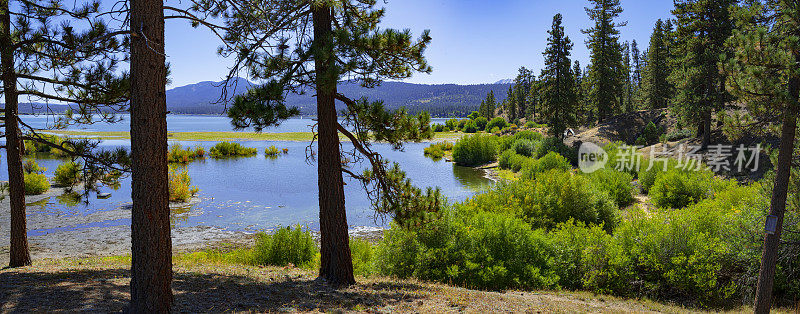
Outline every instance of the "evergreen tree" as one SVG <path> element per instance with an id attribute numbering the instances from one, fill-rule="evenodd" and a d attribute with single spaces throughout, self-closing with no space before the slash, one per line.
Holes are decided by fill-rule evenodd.
<path id="1" fill-rule="evenodd" d="M 535 81 L 535 77 L 532 71 L 524 67 L 521 67 L 517 76 L 514 81 L 513 91 L 514 89 L 513 100 L 516 104 L 517 113 L 514 115 L 518 118 L 525 118 L 528 114 L 530 102 L 529 96 L 531 87 L 532 87 Z"/>
<path id="2" fill-rule="evenodd" d="M 647 65 L 644 70 L 642 86 L 643 92 L 643 97 L 646 104 L 647 108 L 652 109 L 666 108 L 674 96 L 674 88 L 668 79 L 671 73 L 667 34 L 665 30 L 665 26 L 663 21 L 659 19 L 655 24 L 654 30 L 650 39 L 650 45 L 647 52 Z"/>
<path id="3" fill-rule="evenodd" d="M 576 123 L 591 123 L 588 120 L 588 108 L 586 108 L 585 100 L 584 85 L 584 77 L 580 63 L 578 60 L 575 60 L 573 66 L 572 71 L 574 78 L 574 83 L 576 106 Z"/>
<path id="4" fill-rule="evenodd" d="M 638 94 L 641 87 L 642 75 L 641 76 L 642 70 L 641 57 L 641 53 L 638 47 L 636 40 L 633 40 L 631 46 L 632 73 L 631 81 L 634 89 L 634 94 Z"/>
<path id="5" fill-rule="evenodd" d="M 712 116 L 716 111 L 723 110 L 727 102 L 731 100 L 731 96 L 725 89 L 725 76 L 720 70 L 718 65 L 731 53 L 724 43 L 732 34 L 733 24 L 729 10 L 736 0 L 677 0 L 673 13 L 677 18 L 677 27 L 675 31 L 675 43 L 670 52 L 675 56 L 675 68 L 670 78 L 677 90 L 672 107 L 684 123 L 697 125 L 697 135 L 702 137 L 703 148 L 707 147 L 710 140 Z M 669 33 L 669 25 L 666 32 Z"/>
<path id="6" fill-rule="evenodd" d="M 623 96 L 622 94 L 623 102 L 623 110 L 626 112 L 630 112 L 634 110 L 633 101 L 633 87 L 631 71 L 632 68 L 631 63 L 631 51 L 629 42 L 626 41 L 623 46 L 623 64 L 625 76 L 624 83 Z"/>
<path id="7" fill-rule="evenodd" d="M 248 92 L 249 97 L 237 97 L 228 113 L 235 127 L 254 126 L 261 129 L 297 112 L 295 108 L 287 108 L 283 100 L 286 91 L 314 90 L 316 95 L 318 120 L 316 128 L 320 212 L 321 252 L 320 277 L 335 285 L 348 285 L 354 283 L 353 269 L 349 246 L 348 226 L 346 217 L 343 172 L 361 182 L 379 215 L 390 215 L 402 226 L 415 226 L 440 207 L 439 190 L 422 191 L 411 184 L 397 164 L 393 166 L 371 147 L 373 142 L 381 141 L 390 143 L 395 149 L 401 149 L 404 142 L 431 138 L 433 134 L 427 113 L 411 116 L 403 109 L 391 112 L 384 109 L 382 102 L 348 98 L 337 92 L 337 83 L 343 79 L 351 79 L 366 87 L 376 87 L 383 79 L 401 79 L 409 77 L 415 72 L 431 72 L 423 54 L 431 39 L 427 30 L 415 41 L 409 31 L 378 28 L 386 10 L 375 8 L 376 0 L 287 1 L 273 0 L 199 0 L 194 9 L 224 20 L 224 44 L 219 53 L 223 54 L 237 57 L 229 78 L 237 76 L 240 69 L 245 69 L 257 79 L 267 80 L 266 84 Z M 365 160 L 371 166 L 364 173 L 357 173 L 350 169 L 357 160 Z M 351 141 L 354 150 L 341 151 L 339 132 Z M 344 120 L 340 124 L 335 105 L 336 100 L 345 105 Z"/>
<path id="8" fill-rule="evenodd" d="M 729 90 L 743 101 L 751 115 L 755 115 L 756 123 L 747 123 L 745 132 L 749 134 L 752 129 L 769 129 L 769 124 L 778 123 L 782 126 L 769 214 L 777 219 L 776 231 L 765 235 L 761 265 L 755 300 L 755 313 L 770 313 L 774 279 L 786 205 L 787 193 L 793 165 L 796 161 L 795 150 L 798 108 L 800 97 L 800 18 L 800 9 L 797 2 L 792 0 L 773 0 L 759 1 L 753 0 L 736 9 L 736 27 L 725 45 L 734 52 L 733 56 L 725 65 L 725 72 L 730 74 L 727 81 Z"/>
<path id="9" fill-rule="evenodd" d="M 622 53 L 622 47 L 619 42 L 619 27 L 625 26 L 627 22 L 617 23 L 613 22 L 623 11 L 618 0 L 589 0 L 594 6 L 585 8 L 590 19 L 595 22 L 595 26 L 582 32 L 589 35 L 587 42 L 588 47 L 591 53 L 591 63 L 589 67 L 589 74 L 588 83 L 590 87 L 588 94 L 589 100 L 592 106 L 597 108 L 600 122 L 621 110 L 621 98 L 625 77 Z"/>
<path id="10" fill-rule="evenodd" d="M 553 18 L 553 23 L 548 40 L 547 46 L 543 54 L 545 58 L 544 67 L 540 76 L 541 84 L 541 96 L 542 114 L 548 125 L 549 132 L 553 135 L 562 137 L 565 130 L 576 123 L 575 109 L 576 105 L 575 82 L 571 68 L 572 64 L 569 58 L 573 44 L 564 31 L 561 14 L 556 14 Z"/>
<path id="11" fill-rule="evenodd" d="M 496 99 L 494 95 L 493 91 L 490 90 L 485 100 L 483 100 L 479 109 L 480 115 L 486 117 L 487 119 L 491 119 L 495 116 L 496 104 Z"/>
<path id="12" fill-rule="evenodd" d="M 517 113 L 518 113 L 517 106 L 514 95 L 513 85 L 509 86 L 506 99 L 504 101 L 503 107 L 509 121 L 514 121 L 518 118 Z"/>
<path id="13" fill-rule="evenodd" d="M 24 177 L 21 158 L 25 151 L 24 143 L 45 145 L 66 153 L 74 158 L 82 158 L 87 169 L 93 172 L 104 169 L 125 170 L 128 154 L 122 151 L 110 152 L 97 152 L 97 141 L 75 140 L 55 142 L 22 121 L 18 114 L 19 97 L 23 97 L 28 102 L 44 102 L 46 107 L 50 102 L 68 103 L 74 110 L 73 114 L 62 117 L 58 126 L 91 121 L 117 122 L 117 118 L 107 111 L 122 111 L 127 108 L 128 74 L 116 75 L 118 64 L 125 59 L 126 39 L 119 39 L 125 32 L 112 32 L 107 24 L 99 2 L 89 2 L 72 6 L 61 1 L 20 0 L 13 3 L 6 0 L 0 2 L 0 77 L 3 83 L 4 113 L 2 117 L 9 179 L 10 229 L 10 267 L 31 265 L 27 236 L 24 182 Z"/>

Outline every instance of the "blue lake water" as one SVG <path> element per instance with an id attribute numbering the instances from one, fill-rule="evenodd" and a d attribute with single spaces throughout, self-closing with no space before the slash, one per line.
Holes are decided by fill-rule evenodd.
<path id="1" fill-rule="evenodd" d="M 219 159 L 208 158 L 190 163 L 187 167 L 193 184 L 199 188 L 199 202 L 174 211 L 173 220 L 177 227 L 202 225 L 222 228 L 233 231 L 252 231 L 297 224 L 307 225 L 312 229 L 318 229 L 318 195 L 316 163 L 306 160 L 307 142 L 241 141 L 243 145 L 257 148 L 260 154 L 251 158 Z M 439 187 L 444 195 L 451 201 L 462 201 L 491 183 L 484 178 L 482 171 L 458 166 L 444 161 L 434 161 L 423 156 L 424 143 L 411 143 L 406 145 L 404 151 L 394 151 L 388 145 L 376 144 L 375 149 L 388 159 L 399 163 L 413 183 L 420 187 Z M 100 192 L 112 192 L 109 199 L 97 199 L 94 195 L 90 195 L 88 204 L 71 202 L 62 197 L 54 197 L 28 206 L 29 214 L 86 215 L 99 211 L 119 208 L 130 204 L 130 178 L 124 178 L 116 191 L 103 187 Z M 368 199 L 359 182 L 346 179 L 345 191 L 348 222 L 351 227 L 383 227 L 389 222 L 374 218 Z M 227 118 L 204 116 L 169 116 L 169 129 L 175 131 L 231 131 Z M 279 128 L 282 133 L 300 130 L 311 119 L 290 119 Z M 289 150 L 288 154 L 272 159 L 264 157 L 264 148 L 272 145 Z M 121 225 L 129 224 L 128 218 L 67 227 L 72 228 Z M 48 168 L 46 174 L 51 177 L 56 167 L 64 160 L 50 159 L 37 159 L 40 165 Z M 106 125 L 89 125 L 86 129 L 113 131 L 127 130 L 127 125 Z M 130 147 L 130 142 L 123 140 L 109 140 L 102 143 L 103 148 Z M 207 150 L 216 142 L 180 142 L 185 146 L 203 145 Z M 8 180 L 4 157 L 0 161 L 0 180 Z M 57 230 L 30 230 L 31 236 Z M 349 143 L 344 143 L 344 149 L 352 148 Z"/>

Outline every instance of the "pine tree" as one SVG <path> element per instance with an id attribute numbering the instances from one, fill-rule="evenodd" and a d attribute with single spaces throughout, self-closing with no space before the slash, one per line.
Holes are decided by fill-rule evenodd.
<path id="1" fill-rule="evenodd" d="M 597 108 L 600 122 L 621 110 L 621 98 L 625 77 L 622 53 L 622 47 L 619 42 L 619 27 L 625 26 L 627 22 L 617 23 L 613 22 L 622 12 L 619 0 L 589 0 L 594 6 L 585 8 L 590 19 L 595 22 L 595 26 L 582 32 L 590 36 L 586 43 L 591 52 L 591 62 L 589 68 L 589 74 L 588 83 L 590 87 L 588 95 L 591 106 Z"/>
<path id="2" fill-rule="evenodd" d="M 624 85 L 622 99 L 623 97 L 623 110 L 626 112 L 630 112 L 634 110 L 633 93 L 634 90 L 632 80 L 631 69 L 632 71 L 631 58 L 631 51 L 629 42 L 626 41 L 623 46 L 623 64 L 625 77 L 623 87 Z"/>
<path id="3" fill-rule="evenodd" d="M 492 90 L 490 90 L 485 100 L 482 101 L 479 110 L 480 115 L 489 119 L 493 118 L 495 116 L 496 104 L 496 99 Z"/>
<path id="4" fill-rule="evenodd" d="M 669 79 L 678 90 L 671 107 L 678 115 L 684 123 L 697 125 L 697 135 L 702 137 L 703 148 L 707 147 L 710 141 L 712 117 L 714 112 L 722 110 L 731 99 L 731 95 L 725 90 L 725 75 L 720 71 L 718 64 L 725 61 L 726 56 L 731 53 L 724 43 L 732 34 L 733 24 L 729 10 L 736 0 L 681 0 L 675 2 L 673 13 L 677 18 L 677 27 L 675 31 L 675 42 L 670 52 L 675 56 L 675 68 Z M 668 24 L 666 34 L 670 33 Z"/>
<path id="5" fill-rule="evenodd" d="M 574 64 L 572 69 L 575 93 L 576 107 L 576 123 L 591 123 L 588 120 L 588 108 L 586 108 L 585 100 L 584 85 L 584 77 L 580 63 L 578 60 L 574 60 Z"/>
<path id="6" fill-rule="evenodd" d="M 383 79 L 401 79 L 409 77 L 415 72 L 431 72 L 423 54 L 431 39 L 427 30 L 415 41 L 409 31 L 378 28 L 386 10 L 374 8 L 376 0 L 293 1 L 257 0 L 229 3 L 236 0 L 198 0 L 193 9 L 224 21 L 224 44 L 219 52 L 223 55 L 233 55 L 237 61 L 228 78 L 237 76 L 239 70 L 245 70 L 257 79 L 267 80 L 265 84 L 249 92 L 249 97 L 236 97 L 228 114 L 236 128 L 253 126 L 260 130 L 298 112 L 293 108 L 287 108 L 283 100 L 286 91 L 314 90 L 317 102 L 318 123 L 316 129 L 320 211 L 321 257 L 320 277 L 337 286 L 355 283 L 349 245 L 348 225 L 346 217 L 343 172 L 361 182 L 378 215 L 390 215 L 403 226 L 416 226 L 440 207 L 439 190 L 422 191 L 412 185 L 396 163 L 392 166 L 370 146 L 377 141 L 389 142 L 395 149 L 402 149 L 404 141 L 419 141 L 433 136 L 427 112 L 412 117 L 403 109 L 392 112 L 386 111 L 382 102 L 348 98 L 337 91 L 337 83 L 345 78 L 360 82 L 363 87 L 376 87 Z M 365 160 L 370 166 L 367 172 L 356 173 L 347 161 Z M 353 151 L 340 150 L 339 132 L 352 142 Z M 345 106 L 344 119 L 340 124 L 335 105 L 337 100 Z"/>
<path id="7" fill-rule="evenodd" d="M 674 88 L 668 79 L 672 72 L 670 65 L 670 61 L 667 35 L 664 28 L 665 26 L 663 21 L 659 19 L 655 24 L 654 30 L 651 36 L 650 45 L 647 51 L 647 64 L 644 69 L 642 87 L 644 100 L 648 109 L 655 109 L 666 108 L 674 97 Z"/>
<path id="8" fill-rule="evenodd" d="M 732 31 L 732 35 L 727 41 L 726 47 L 733 51 L 733 57 L 725 63 L 724 72 L 730 74 L 727 81 L 729 90 L 743 101 L 751 115 L 755 115 L 756 123 L 748 123 L 744 132 L 750 133 L 753 128 L 767 128 L 769 124 L 781 121 L 781 133 L 769 214 L 777 219 L 776 231 L 765 235 L 761 265 L 755 300 L 755 313 L 770 313 L 777 255 L 783 228 L 787 196 L 795 151 L 798 108 L 800 97 L 800 11 L 796 1 L 782 0 L 768 0 L 766 1 L 751 1 L 735 10 L 737 28 Z"/>
<path id="9" fill-rule="evenodd" d="M 504 101 L 503 107 L 509 121 L 514 121 L 518 118 L 517 113 L 518 113 L 517 104 L 515 100 L 514 94 L 513 85 L 509 86 L 506 99 Z"/>
<path id="10" fill-rule="evenodd" d="M 524 67 L 518 69 L 518 74 L 514 81 L 513 89 L 514 91 L 513 100 L 516 104 L 516 108 L 517 112 L 515 116 L 521 119 L 526 117 L 530 109 L 529 106 L 531 102 L 529 98 L 531 88 L 535 81 L 535 77 L 532 71 Z"/>
<path id="11" fill-rule="evenodd" d="M 25 151 L 24 142 L 46 145 L 64 152 L 76 158 L 83 158 L 90 170 L 99 167 L 123 170 L 128 156 L 123 152 L 96 152 L 97 142 L 70 140 L 57 143 L 23 122 L 18 115 L 18 105 L 20 96 L 30 102 L 56 102 L 69 103 L 78 115 L 63 116 L 58 125 L 79 123 L 95 117 L 107 122 L 118 121 L 113 115 L 103 112 L 126 110 L 128 83 L 127 74 L 115 75 L 119 63 L 125 55 L 126 42 L 119 39 L 125 32 L 112 32 L 103 19 L 99 1 L 72 6 L 59 1 L 20 0 L 11 4 L 8 0 L 0 1 L 0 76 L 3 82 L 4 110 L 3 122 L 9 183 L 9 194 L 11 229 L 10 244 L 10 267 L 29 266 L 31 261 L 28 247 L 23 172 L 21 158 Z"/>
<path id="12" fill-rule="evenodd" d="M 543 54 L 545 58 L 544 67 L 540 76 L 541 82 L 541 97 L 542 113 L 552 135 L 562 137 L 565 130 L 576 123 L 575 109 L 577 104 L 575 92 L 575 82 L 571 68 L 572 64 L 569 58 L 573 45 L 569 37 L 565 35 L 561 14 L 556 14 L 553 18 L 552 30 L 548 31 L 549 36 L 547 46 Z"/>
<path id="13" fill-rule="evenodd" d="M 638 47 L 636 40 L 633 40 L 631 46 L 632 70 L 632 78 L 631 78 L 634 91 L 634 94 L 638 94 L 641 88 L 642 74 L 641 76 L 642 70 L 641 57 L 641 53 Z"/>

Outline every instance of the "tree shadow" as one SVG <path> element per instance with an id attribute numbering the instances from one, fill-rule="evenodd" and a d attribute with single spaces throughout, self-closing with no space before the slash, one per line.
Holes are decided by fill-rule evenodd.
<path id="1" fill-rule="evenodd" d="M 417 300 L 421 294 L 411 292 L 425 289 L 413 283 L 361 283 L 345 289 L 335 289 L 320 281 L 286 275 L 282 278 L 267 278 L 262 281 L 246 276 L 209 273 L 176 272 L 173 280 L 174 303 L 173 312 L 186 312 L 254 311 L 259 312 L 361 310 L 380 308 Z M 118 269 L 61 271 L 56 273 L 44 272 L 22 272 L 8 271 L 0 273 L 0 312 L 105 311 L 124 311 L 129 301 L 129 269 Z"/>

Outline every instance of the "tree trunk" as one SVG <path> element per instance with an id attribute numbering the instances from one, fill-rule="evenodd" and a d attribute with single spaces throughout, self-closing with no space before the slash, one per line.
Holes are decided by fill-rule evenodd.
<path id="1" fill-rule="evenodd" d="M 321 241 L 321 260 L 320 277 L 337 286 L 347 286 L 355 283 L 349 243 L 348 226 L 346 216 L 344 186 L 341 169 L 340 148 L 337 126 L 338 124 L 335 103 L 338 76 L 334 67 L 331 10 L 328 6 L 313 7 L 314 45 L 313 49 L 316 73 L 318 124 L 318 174 Z"/>
<path id="2" fill-rule="evenodd" d="M 702 123 L 703 131 L 702 146 L 702 150 L 704 150 L 705 151 L 708 147 L 710 143 L 711 129 L 711 114 L 710 110 L 703 114 Z"/>
<path id="3" fill-rule="evenodd" d="M 5 105 L 5 120 L 7 165 L 9 177 L 9 194 L 11 227 L 10 244 L 10 260 L 9 267 L 18 267 L 31 265 L 31 261 L 27 237 L 24 179 L 23 169 L 21 160 L 22 156 L 22 145 L 21 134 L 18 124 L 18 95 L 16 87 L 17 82 L 15 74 L 13 41 L 10 34 L 11 26 L 8 0 L 1 0 L 0 5 L 0 29 L 0 65 L 4 89 Z"/>
<path id="4" fill-rule="evenodd" d="M 170 312 L 173 299 L 171 286 L 172 276 L 172 256 L 169 211 L 166 106 L 165 96 L 166 74 L 164 47 L 164 31 L 163 0 L 133 0 L 131 4 L 131 29 L 133 33 L 131 47 L 131 106 L 132 199 L 133 203 L 131 227 L 132 248 L 131 293 L 130 311 L 134 313 L 161 313 Z"/>
<path id="5" fill-rule="evenodd" d="M 782 132 L 779 150 L 769 215 L 777 217 L 777 227 L 774 234 L 766 234 L 764 244 L 755 302 L 755 313 L 769 313 L 771 306 L 775 269 L 779 245 L 781 236 L 793 155 L 795 138 L 798 109 L 796 103 L 788 103 L 783 118 Z M 789 86 L 789 95 L 796 101 L 800 95 L 800 77 L 795 76 L 790 79 Z M 800 62 L 800 56 L 796 56 L 797 61 Z"/>

